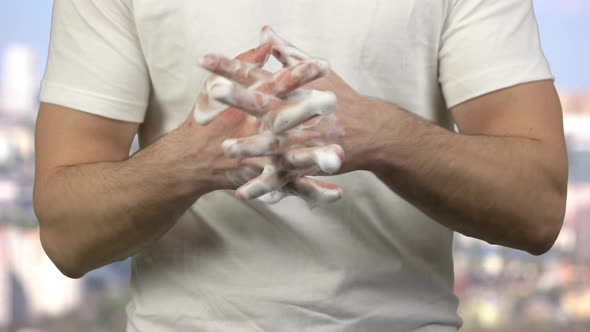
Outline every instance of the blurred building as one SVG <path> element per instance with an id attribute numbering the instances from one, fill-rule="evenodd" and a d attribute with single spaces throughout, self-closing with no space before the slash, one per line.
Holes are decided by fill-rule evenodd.
<path id="1" fill-rule="evenodd" d="M 456 236 L 454 252 L 456 277 L 455 290 L 461 299 L 460 312 L 465 321 L 465 331 L 521 331 L 533 329 L 524 327 L 511 329 L 517 322 L 543 322 L 549 331 L 557 330 L 570 331 L 573 324 L 590 321 L 590 95 L 590 91 L 559 92 L 564 112 L 564 129 L 569 157 L 569 180 L 567 208 L 563 228 L 553 249 L 543 256 L 533 257 L 523 252 L 488 245 L 483 242 L 460 235 Z M 582 330 L 586 331 L 589 323 L 585 323 Z M 550 324 L 558 324 L 559 328 L 551 327 Z"/>
<path id="2" fill-rule="evenodd" d="M 578 91 L 560 91 L 559 94 L 563 110 L 567 116 L 581 115 L 583 114 L 590 115 L 590 90 L 580 90 Z"/>
<path id="3" fill-rule="evenodd" d="M 586 261 L 590 261 L 590 90 L 571 93 L 564 92 L 560 93 L 564 115 L 564 130 L 568 144 L 568 150 L 570 165 L 570 181 L 568 192 L 567 210 L 564 225 L 563 236 L 572 238 L 576 258 Z"/>
<path id="4" fill-rule="evenodd" d="M 34 228 L 25 230 L 14 227 L 5 227 L 0 233 L 0 241 L 3 245 L 5 254 L 4 261 L 0 264 L 8 267 L 8 271 L 19 284 L 22 294 L 10 294 L 10 300 L 3 303 L 9 303 L 12 310 L 12 316 L 30 318 L 59 315 L 73 311 L 81 301 L 82 295 L 82 284 L 80 280 L 65 278 L 54 265 L 45 254 L 41 246 L 38 228 Z"/>
<path id="5" fill-rule="evenodd" d="M 38 89 L 38 81 L 35 74 L 36 70 L 36 57 L 33 50 L 23 45 L 12 45 L 7 48 L 2 56 L 2 74 L 0 100 L 0 107 L 3 113 L 9 118 L 15 118 L 30 117 L 36 108 L 37 100 L 36 96 Z"/>
<path id="6" fill-rule="evenodd" d="M 38 79 L 35 75 L 36 55 L 31 49 L 21 45 L 14 45 L 6 48 L 4 54 L 0 54 L 2 69 L 2 75 L 0 83 L 0 329 L 15 322 L 34 321 L 43 317 L 61 315 L 74 311 L 82 300 L 83 281 L 69 279 L 63 276 L 45 254 L 40 244 L 39 233 L 32 206 L 32 193 L 34 174 L 34 122 L 38 106 Z"/>
<path id="7" fill-rule="evenodd" d="M 38 81 L 35 76 L 36 56 L 32 50 L 22 45 L 13 45 L 6 48 L 4 53 L 0 55 L 2 67 L 2 75 L 0 83 L 0 223 L 19 224 L 34 226 L 34 216 L 32 212 L 32 189 L 34 174 L 34 123 L 38 106 Z"/>
<path id="8" fill-rule="evenodd" d="M 8 325 L 12 320 L 12 314 L 9 300 L 12 293 L 10 285 L 10 274 L 9 276 L 11 270 L 8 263 L 8 255 L 6 246 L 3 243 L 3 235 L 5 226 L 0 224 L 0 328 Z"/>

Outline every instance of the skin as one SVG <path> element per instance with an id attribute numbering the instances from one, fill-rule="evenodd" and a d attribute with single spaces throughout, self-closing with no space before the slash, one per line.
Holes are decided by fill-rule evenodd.
<path id="1" fill-rule="evenodd" d="M 236 191 L 236 197 L 241 200 L 258 198 L 274 190 L 281 190 L 281 197 L 285 197 L 288 193 L 297 195 L 315 206 L 318 197 L 325 204 L 340 198 L 342 191 L 339 187 L 310 178 L 306 181 L 314 184 L 315 191 L 307 190 L 309 186 L 301 185 L 297 186 L 301 176 L 316 175 L 321 171 L 333 173 L 338 170 L 344 157 L 343 149 L 335 144 L 330 150 L 318 145 L 317 140 L 329 141 L 322 131 L 310 130 L 303 132 L 289 130 L 319 115 L 335 111 L 336 97 L 330 92 L 314 91 L 295 102 L 284 100 L 287 95 L 300 88 L 304 85 L 328 74 L 330 65 L 324 60 L 309 57 L 276 73 L 271 73 L 261 69 L 268 57 L 262 62 L 250 63 L 213 55 L 206 55 L 198 60 L 204 68 L 212 72 L 198 98 L 193 110 L 197 122 L 206 125 L 222 111 L 232 107 L 237 107 L 250 115 L 253 127 L 258 129 L 255 135 L 225 140 L 222 146 L 227 157 L 242 159 L 251 156 L 258 157 L 256 163 L 247 162 L 247 170 L 242 169 L 227 175 L 233 183 L 240 186 Z M 276 46 L 268 43 L 263 43 L 258 47 L 270 53 L 268 46 Z M 296 186 L 284 187 L 288 182 Z M 233 82 L 225 80 L 222 77 L 231 78 Z M 306 188 L 302 193 L 296 188 Z M 289 158 L 298 162 L 289 162 Z M 215 100 L 221 103 L 210 103 Z"/>
<path id="2" fill-rule="evenodd" d="M 339 141 L 347 155 L 342 171 L 367 170 L 374 173 L 393 190 L 440 223 L 456 231 L 493 243 L 524 250 L 534 254 L 541 254 L 549 250 L 559 234 L 564 216 L 567 187 L 567 160 L 562 125 L 561 106 L 552 81 L 538 81 L 511 87 L 468 101 L 451 109 L 461 133 L 457 134 L 427 122 L 386 102 L 361 96 L 334 72 L 327 77 L 310 83 L 305 88 L 334 92 L 338 99 L 336 114 L 346 133 Z M 225 77 L 236 82 L 240 81 L 240 73 L 225 73 Z M 208 68 L 218 74 L 217 68 Z"/>
<path id="3" fill-rule="evenodd" d="M 552 81 L 531 82 L 491 93 L 465 102 L 451 109 L 461 133 L 454 133 L 419 118 L 389 103 L 359 95 L 334 72 L 327 77 L 313 82 L 306 87 L 334 92 L 338 98 L 337 116 L 346 133 L 340 143 L 346 152 L 346 160 L 341 171 L 366 170 L 373 172 L 392 189 L 434 219 L 453 230 L 495 243 L 541 255 L 550 248 L 558 235 L 564 215 L 567 184 L 567 163 L 562 126 L 561 107 Z M 222 174 L 238 167 L 238 162 L 224 156 L 221 145 L 225 138 L 251 136 L 256 132 L 244 121 L 246 113 L 234 107 L 223 113 L 206 127 L 198 126 L 191 115 L 181 126 L 131 157 L 126 156 L 138 125 L 104 118 L 54 105 L 42 104 L 36 129 L 37 163 L 35 183 L 34 204 L 40 225 L 42 243 L 48 255 L 66 276 L 76 278 L 93 269 L 131 255 L 166 232 L 198 197 L 213 190 L 235 188 Z M 264 48 L 245 53 L 238 57 L 242 61 L 256 62 L 269 51 Z"/>
<path id="4" fill-rule="evenodd" d="M 191 113 L 183 124 L 148 147 L 129 157 L 129 150 L 134 136 L 138 130 L 139 124 L 113 120 L 51 104 L 42 104 L 38 115 L 35 140 L 36 148 L 36 168 L 34 194 L 34 207 L 40 226 L 41 242 L 47 254 L 64 275 L 73 278 L 79 278 L 89 271 L 112 262 L 123 259 L 137 252 L 145 245 L 158 238 L 174 225 L 180 216 L 202 195 L 216 189 L 236 189 L 224 174 L 238 168 L 238 162 L 225 157 L 221 147 L 223 140 L 228 137 L 218 135 L 224 132 L 233 137 L 247 136 L 256 133 L 256 128 L 247 122 L 244 112 L 235 109 L 227 110 L 212 123 L 205 127 L 198 125 Z M 243 53 L 238 58 L 247 62 L 261 61 L 270 51 L 269 46 Z"/>
<path id="5" fill-rule="evenodd" d="M 561 106 L 553 82 L 548 80 L 523 84 L 497 91 L 463 103 L 451 109 L 461 134 L 449 131 L 417 117 L 389 103 L 359 95 L 334 72 L 327 77 L 311 83 L 307 87 L 336 93 L 338 100 L 336 114 L 346 133 L 339 141 L 347 155 L 341 172 L 364 170 L 373 172 L 394 191 L 440 223 L 458 232 L 489 242 L 527 251 L 532 254 L 543 254 L 551 248 L 559 233 L 565 212 L 567 185 L 567 159 L 563 131 Z"/>

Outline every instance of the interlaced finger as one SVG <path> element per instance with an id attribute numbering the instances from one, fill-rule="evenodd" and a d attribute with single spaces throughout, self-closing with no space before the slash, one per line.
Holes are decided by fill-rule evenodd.
<path id="1" fill-rule="evenodd" d="M 226 139 L 222 144 L 222 149 L 227 157 L 236 159 L 254 157 L 266 156 L 276 154 L 280 151 L 281 141 L 282 138 L 271 134 L 261 134 L 240 138 Z"/>
<path id="2" fill-rule="evenodd" d="M 268 26 L 263 26 L 261 33 L 261 39 L 260 37 L 261 44 L 271 44 L 273 56 L 286 67 L 293 66 L 299 62 L 311 58 L 308 54 L 299 49 L 289 42 L 281 37 L 277 34 Z"/>
<path id="3" fill-rule="evenodd" d="M 211 87 L 208 95 L 216 100 L 225 104 L 242 110 L 256 117 L 262 117 L 271 110 L 280 107 L 285 103 L 282 100 L 267 94 L 257 91 L 247 89 L 239 84 L 229 81 L 224 81 L 216 84 Z"/>
<path id="4" fill-rule="evenodd" d="M 326 205 L 339 200 L 342 196 L 342 188 L 336 185 L 307 177 L 299 177 L 287 185 L 287 192 L 293 193 L 307 201 L 309 203 L 315 205 Z"/>
<path id="5" fill-rule="evenodd" d="M 274 110 L 269 113 L 268 119 L 263 119 L 263 121 L 268 121 L 271 131 L 276 134 L 283 133 L 300 125 L 315 117 L 322 115 L 327 115 L 335 112 L 337 99 L 334 93 L 314 90 L 312 90 L 306 98 L 297 102 L 285 104 L 284 107 Z M 266 125 L 263 123 L 263 127 Z"/>
<path id="6" fill-rule="evenodd" d="M 288 172 L 278 169 L 274 164 L 268 164 L 264 169 L 260 175 L 241 186 L 236 191 L 236 196 L 241 200 L 247 200 L 254 199 L 281 188 L 295 177 L 295 175 L 289 176 Z"/>
<path id="7" fill-rule="evenodd" d="M 202 67 L 213 73 L 239 83 L 245 86 L 250 86 L 258 82 L 272 79 L 273 74 L 261 68 L 258 64 L 242 61 L 238 59 L 229 59 L 220 55 L 214 54 L 207 54 L 198 59 Z"/>
<path id="8" fill-rule="evenodd" d="M 301 87 L 317 79 L 328 75 L 330 70 L 329 65 L 325 60 L 317 59 L 309 59 L 295 65 L 295 66 L 286 68 L 274 74 L 271 79 L 252 85 L 252 89 L 275 96 L 279 98 L 285 98 L 288 94 Z"/>
<path id="9" fill-rule="evenodd" d="M 287 197 L 294 196 L 301 198 L 307 202 L 310 206 L 325 205 L 332 203 L 340 199 L 343 193 L 342 189 L 338 186 L 308 177 L 300 177 L 287 184 L 283 188 L 268 193 L 258 198 L 264 202 L 270 204 L 275 204 Z"/>
<path id="10" fill-rule="evenodd" d="M 222 63 L 216 59 L 212 59 L 206 56 L 201 59 L 201 62 L 219 68 L 230 68 L 237 66 L 237 71 L 241 73 L 243 77 L 248 76 L 250 79 L 261 74 L 262 69 L 257 69 L 253 67 L 262 67 L 266 62 L 273 47 L 268 43 L 263 43 L 255 49 L 252 49 L 237 56 L 234 64 Z M 205 86 L 199 94 L 195 103 L 194 102 L 192 113 L 196 122 L 202 125 L 207 125 L 221 113 L 229 108 L 226 105 L 210 97 L 208 94 L 211 88 L 218 84 L 226 84 L 231 81 L 224 77 L 213 73 L 205 82 Z"/>
<path id="11" fill-rule="evenodd" d="M 283 154 L 283 159 L 287 166 L 294 169 L 299 169 L 318 168 L 324 172 L 330 174 L 336 173 L 340 168 L 344 159 L 344 152 L 341 146 L 334 144 L 328 146 L 303 148 L 290 150 Z"/>

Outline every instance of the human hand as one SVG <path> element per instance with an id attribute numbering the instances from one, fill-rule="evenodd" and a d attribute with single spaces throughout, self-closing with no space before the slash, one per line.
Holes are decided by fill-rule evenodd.
<path id="1" fill-rule="evenodd" d="M 317 173 L 318 169 L 328 173 L 338 171 L 343 157 L 342 149 L 336 145 L 313 147 L 324 138 L 322 132 L 307 130 L 303 124 L 318 115 L 331 113 L 335 105 L 334 95 L 316 91 L 308 96 L 299 96 L 297 101 L 293 101 L 293 92 L 305 84 L 326 74 L 329 70 L 326 61 L 310 58 L 292 67 L 273 74 L 260 69 L 264 61 L 262 57 L 251 63 L 243 61 L 242 57 L 232 60 L 214 55 L 208 55 L 202 58 L 202 65 L 214 73 L 208 80 L 195 105 L 194 120 L 206 124 L 218 116 L 223 119 L 225 113 L 232 110 L 231 106 L 236 106 L 245 111 L 247 122 L 251 124 L 250 129 L 257 124 L 255 118 L 260 119 L 257 135 L 242 135 L 242 138 L 226 140 L 223 145 L 227 157 L 239 158 L 240 169 L 227 171 L 230 180 L 239 185 L 245 183 L 237 192 L 237 196 L 242 199 L 255 198 L 285 186 L 302 198 L 315 203 L 326 203 L 338 199 L 341 194 L 341 188 L 312 179 L 300 177 Z M 276 200 L 278 195 L 266 195 L 267 200 Z M 290 101 L 282 100 L 288 96 L 292 97 Z M 269 43 L 264 43 L 259 48 L 264 47 Z"/>
<path id="2" fill-rule="evenodd" d="M 385 123 L 392 121 L 391 114 L 385 114 L 377 111 L 380 100 L 361 95 L 348 84 L 335 71 L 331 70 L 328 74 L 305 85 L 298 91 L 321 91 L 333 93 L 338 101 L 333 115 L 324 118 L 314 129 L 330 134 L 328 141 L 338 143 L 346 153 L 346 157 L 339 171 L 331 174 L 345 173 L 357 170 L 366 170 L 371 167 L 366 162 L 370 160 L 367 156 L 381 150 L 379 139 L 375 139 Z M 272 55 L 286 67 L 293 66 L 310 57 L 291 43 L 280 37 L 270 27 L 263 27 L 262 32 L 261 44 L 272 44 Z"/>
<path id="3" fill-rule="evenodd" d="M 358 156 L 354 158 L 347 158 L 341 171 L 346 172 L 365 168 L 363 154 L 378 145 L 378 142 L 371 142 L 372 132 L 379 123 L 373 121 L 378 118 L 372 110 L 371 99 L 361 96 L 336 74 L 331 73 L 311 82 L 290 95 L 300 99 L 304 96 L 309 96 L 320 91 L 328 91 L 335 94 L 338 100 L 337 107 L 338 121 L 331 115 L 324 115 L 320 121 L 314 120 L 314 124 L 308 126 L 306 132 L 315 135 L 322 134 L 323 141 L 317 145 L 323 145 L 327 142 L 337 142 L 346 146 L 347 156 Z M 262 43 L 272 44 L 272 54 L 287 68 L 292 68 L 308 61 L 312 58 L 274 33 L 270 28 L 265 27 L 262 32 Z M 269 153 L 268 145 L 261 144 L 265 141 L 258 135 L 253 138 L 225 141 L 226 151 L 231 147 L 228 155 L 235 158 L 258 157 Z M 230 66 L 227 59 L 213 55 L 209 55 L 211 61 L 227 61 L 219 66 L 204 66 L 208 69 L 234 81 L 240 81 L 240 75 L 235 75 L 237 65 Z M 294 180 L 263 198 L 272 201 L 277 201 L 290 194 L 297 194 L 295 188 L 300 181 Z M 242 102 L 238 95 L 244 96 L 241 90 L 239 94 L 235 92 L 231 98 L 218 93 L 216 96 L 218 100 L 241 109 L 249 109 L 248 103 Z M 264 162 L 268 165 L 269 161 L 261 161 L 259 157 L 251 160 L 247 159 L 243 164 L 256 164 L 263 169 Z M 341 154 L 340 146 L 329 145 L 332 155 Z M 312 155 L 317 156 L 322 150 L 307 149 L 307 161 Z M 283 160 L 293 159 L 293 154 L 285 153 L 283 149 Z M 279 108 L 267 118 L 273 119 L 283 110 Z M 328 170 L 320 167 L 325 173 L 334 173 L 337 169 Z M 234 88 L 229 85 L 225 91 L 229 94 Z M 268 190 L 268 187 L 261 186 L 260 191 Z M 372 125 L 367 125 L 368 120 L 373 120 Z M 227 70 L 231 66 L 235 70 Z M 347 135 L 343 136 L 344 130 Z M 380 120 L 385 120 L 382 116 Z"/>
<path id="4" fill-rule="evenodd" d="M 185 190 L 198 189 L 199 194 L 221 189 L 235 189 L 236 185 L 228 179 L 227 174 L 240 171 L 245 172 L 238 160 L 227 158 L 222 148 L 223 141 L 229 137 L 241 137 L 253 135 L 259 131 L 259 122 L 248 114 L 217 102 L 206 93 L 201 92 L 196 100 L 192 111 L 182 125 L 165 137 L 167 144 L 172 145 L 171 150 L 177 160 L 177 172 L 189 172 L 189 178 L 194 178 L 196 183 L 187 183 Z M 248 75 L 253 78 L 259 71 L 249 69 L 259 69 L 267 60 L 272 50 L 271 44 L 263 44 L 255 48 L 243 53 L 232 60 L 244 65 L 243 70 L 248 71 Z M 207 85 L 212 81 L 223 79 L 215 75 L 211 75 L 207 81 Z M 197 110 L 207 112 L 204 117 L 199 118 Z"/>

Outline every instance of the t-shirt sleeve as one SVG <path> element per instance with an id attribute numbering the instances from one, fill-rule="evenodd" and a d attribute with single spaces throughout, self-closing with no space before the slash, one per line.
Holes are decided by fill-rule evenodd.
<path id="1" fill-rule="evenodd" d="M 55 0 L 54 4 L 48 60 L 45 75 L 41 83 L 40 101 L 55 104 L 118 120 L 141 123 L 144 119 L 151 89 L 149 75 L 137 34 L 130 3 L 125 0 Z"/>
<path id="2" fill-rule="evenodd" d="M 449 108 L 470 99 L 501 89 L 523 83 L 553 78 L 549 66 L 541 49 L 537 24 L 531 0 L 452 0 L 442 33 L 439 54 L 439 81 L 446 101 Z"/>

